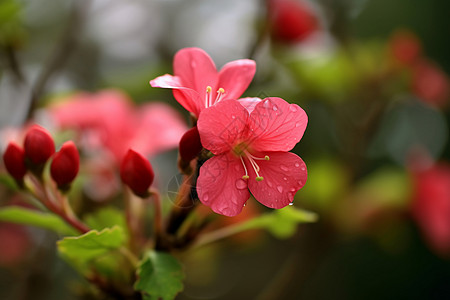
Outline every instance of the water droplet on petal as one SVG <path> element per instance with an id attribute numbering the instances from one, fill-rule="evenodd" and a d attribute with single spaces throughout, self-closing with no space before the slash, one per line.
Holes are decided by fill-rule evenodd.
<path id="1" fill-rule="evenodd" d="M 295 167 L 299 167 L 301 165 L 299 163 L 295 163 Z"/>
<path id="2" fill-rule="evenodd" d="M 295 112 L 297 111 L 297 109 L 295 105 L 290 105 L 290 111 Z"/>
<path id="3" fill-rule="evenodd" d="M 206 193 L 204 196 L 203 194 L 203 199 L 204 201 L 208 201 L 209 197 Z"/>
<path id="4" fill-rule="evenodd" d="M 302 125 L 300 123 L 296 123 L 295 125 L 296 127 L 300 127 Z"/>
<path id="5" fill-rule="evenodd" d="M 244 203 L 243 205 L 245 208 L 246 204 L 246 203 Z"/>
<path id="6" fill-rule="evenodd" d="M 235 119 L 236 118 L 233 114 L 232 117 L 232 119 Z"/>
<path id="7" fill-rule="evenodd" d="M 301 170 L 304 171 L 307 169 L 304 167 L 302 167 Z"/>
<path id="8" fill-rule="evenodd" d="M 303 181 L 299 180 L 301 181 L 297 181 L 298 185 L 304 186 L 303 185 Z"/>
<path id="9" fill-rule="evenodd" d="M 236 188 L 241 190 L 247 188 L 247 183 L 242 179 L 240 178 L 236 180 L 235 184 Z"/>
<path id="10" fill-rule="evenodd" d="M 292 202 L 290 202 L 289 205 L 290 206 L 294 205 L 294 203 Z"/>
<path id="11" fill-rule="evenodd" d="M 266 180 L 267 184 L 269 187 L 273 187 L 273 186 L 272 182 Z"/>
<path id="12" fill-rule="evenodd" d="M 263 106 L 266 108 L 270 107 L 269 106 L 269 100 L 265 100 Z"/>
<path id="13" fill-rule="evenodd" d="M 272 107 L 274 111 L 277 111 L 278 109 L 279 108 L 275 105 Z"/>
<path id="14" fill-rule="evenodd" d="M 283 180 L 287 181 L 287 177 L 283 177 Z"/>
<path id="15" fill-rule="evenodd" d="M 280 165 L 280 168 L 281 170 L 286 172 L 290 170 L 289 169 L 288 167 L 284 165 Z"/>
<path id="16" fill-rule="evenodd" d="M 283 191 L 283 187 L 281 185 L 277 186 L 277 188 L 278 192 L 282 193 Z"/>
<path id="17" fill-rule="evenodd" d="M 291 187 L 290 192 L 295 192 L 297 190 L 294 188 L 292 188 Z"/>

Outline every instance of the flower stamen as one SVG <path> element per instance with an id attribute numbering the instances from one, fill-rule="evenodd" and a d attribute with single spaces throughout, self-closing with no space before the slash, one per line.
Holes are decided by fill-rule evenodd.
<path id="1" fill-rule="evenodd" d="M 245 175 L 241 176 L 243 177 L 241 178 L 245 180 L 250 178 L 249 177 L 247 169 L 243 160 L 242 156 L 239 156 L 242 164 L 244 168 L 245 172 Z"/>
<path id="2" fill-rule="evenodd" d="M 225 94 L 225 90 L 223 88 L 219 88 L 217 92 L 217 96 L 214 102 L 214 104 L 216 104 L 220 102 L 222 100 L 223 100 L 224 97 L 223 97 Z"/>
<path id="3" fill-rule="evenodd" d="M 211 106 L 211 94 L 212 90 L 211 86 L 207 86 L 206 90 L 205 103 L 205 108 L 207 108 Z"/>
<path id="4" fill-rule="evenodd" d="M 260 168 L 258 164 L 257 164 L 255 160 L 267 160 L 271 159 L 267 155 L 263 158 L 260 158 L 255 156 L 251 154 L 246 150 L 243 150 L 244 154 L 246 155 L 254 170 L 257 177 L 256 176 L 256 181 L 262 181 L 264 178 L 259 174 Z M 241 159 L 242 161 L 242 156 Z M 247 172 L 247 170 L 245 171 Z M 247 173 L 245 174 L 247 175 Z"/>

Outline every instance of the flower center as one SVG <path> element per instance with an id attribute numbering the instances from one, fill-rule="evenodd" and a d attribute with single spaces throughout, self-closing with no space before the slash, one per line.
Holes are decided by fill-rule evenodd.
<path id="1" fill-rule="evenodd" d="M 215 100 L 213 96 L 212 88 L 211 86 L 207 86 L 206 90 L 205 103 L 205 108 L 207 108 L 214 105 L 224 99 L 225 91 L 223 88 L 219 88 L 216 93 L 217 93 Z"/>
<path id="2" fill-rule="evenodd" d="M 270 159 L 268 155 L 266 155 L 263 157 L 257 157 L 251 154 L 246 150 L 244 149 L 239 157 L 243 166 L 245 171 L 245 175 L 242 176 L 242 179 L 246 180 L 249 179 L 248 171 L 244 162 L 244 157 L 249 160 L 250 163 L 255 172 L 256 176 L 256 181 L 262 181 L 264 178 L 259 174 L 260 168 L 256 161 L 259 160 L 264 160 L 268 161 Z"/>

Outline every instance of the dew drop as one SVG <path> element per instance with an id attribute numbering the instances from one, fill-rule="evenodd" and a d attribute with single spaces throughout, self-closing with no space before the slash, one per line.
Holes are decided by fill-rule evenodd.
<path id="1" fill-rule="evenodd" d="M 289 205 L 290 206 L 294 205 L 294 203 L 292 202 L 290 202 Z"/>
<path id="2" fill-rule="evenodd" d="M 290 170 L 289 169 L 288 167 L 284 165 L 280 165 L 280 168 L 281 170 L 286 172 Z"/>
<path id="3" fill-rule="evenodd" d="M 299 180 L 301 181 L 297 181 L 298 185 L 302 185 L 301 186 L 303 185 L 303 181 Z"/>
<path id="4" fill-rule="evenodd" d="M 283 177 L 283 180 L 287 181 L 287 177 Z"/>
<path id="5" fill-rule="evenodd" d="M 296 123 L 295 125 L 296 127 L 300 127 L 302 125 L 300 123 Z"/>
<path id="6" fill-rule="evenodd" d="M 246 203 L 244 203 L 243 205 L 245 208 L 246 204 Z"/>
<path id="7" fill-rule="evenodd" d="M 294 188 L 292 188 L 291 187 L 290 192 L 295 192 L 297 190 Z"/>
<path id="8" fill-rule="evenodd" d="M 241 190 L 247 188 L 247 183 L 242 179 L 240 178 L 236 180 L 235 184 L 236 188 Z"/>
<path id="9" fill-rule="evenodd" d="M 304 167 L 302 167 L 301 170 L 304 171 L 307 169 Z"/>
<path id="10" fill-rule="evenodd" d="M 233 114 L 232 117 L 232 119 L 235 119 L 236 118 Z"/>
<path id="11" fill-rule="evenodd" d="M 297 111 L 297 109 L 294 105 L 290 105 L 290 111 L 295 112 Z"/>
<path id="12" fill-rule="evenodd" d="M 283 187 L 281 185 L 277 186 L 277 188 L 278 192 L 282 193 L 283 191 Z"/>
<path id="13" fill-rule="evenodd" d="M 206 193 L 204 196 L 203 194 L 203 199 L 204 201 L 208 201 L 209 197 Z"/>
<path id="14" fill-rule="evenodd" d="M 268 181 L 266 181 L 268 186 L 270 187 L 274 187 L 273 186 L 272 182 Z"/>
<path id="15" fill-rule="evenodd" d="M 299 163 L 295 163 L 295 167 L 299 167 L 301 165 Z"/>
<path id="16" fill-rule="evenodd" d="M 263 107 L 264 106 L 266 108 L 270 107 L 269 106 L 269 100 L 268 100 L 264 101 Z"/>
<path id="17" fill-rule="evenodd" d="M 275 111 L 279 110 L 277 109 L 279 108 L 275 105 L 271 108 Z"/>

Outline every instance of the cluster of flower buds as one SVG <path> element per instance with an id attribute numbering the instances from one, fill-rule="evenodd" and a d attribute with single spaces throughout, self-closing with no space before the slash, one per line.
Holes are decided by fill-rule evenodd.
<path id="1" fill-rule="evenodd" d="M 79 170 L 79 153 L 74 143 L 70 141 L 63 144 L 60 150 L 55 153 L 55 144 L 53 138 L 45 129 L 38 125 L 33 125 L 27 132 L 25 138 L 23 148 L 13 142 L 9 143 L 3 157 L 5 166 L 10 175 L 15 179 L 19 186 L 23 186 L 23 180 L 28 171 L 30 171 L 39 178 L 42 178 L 42 173 L 47 162 L 51 159 L 50 173 L 51 177 L 55 182 L 58 188 L 62 190 L 68 190 L 70 185 L 77 175 Z"/>

